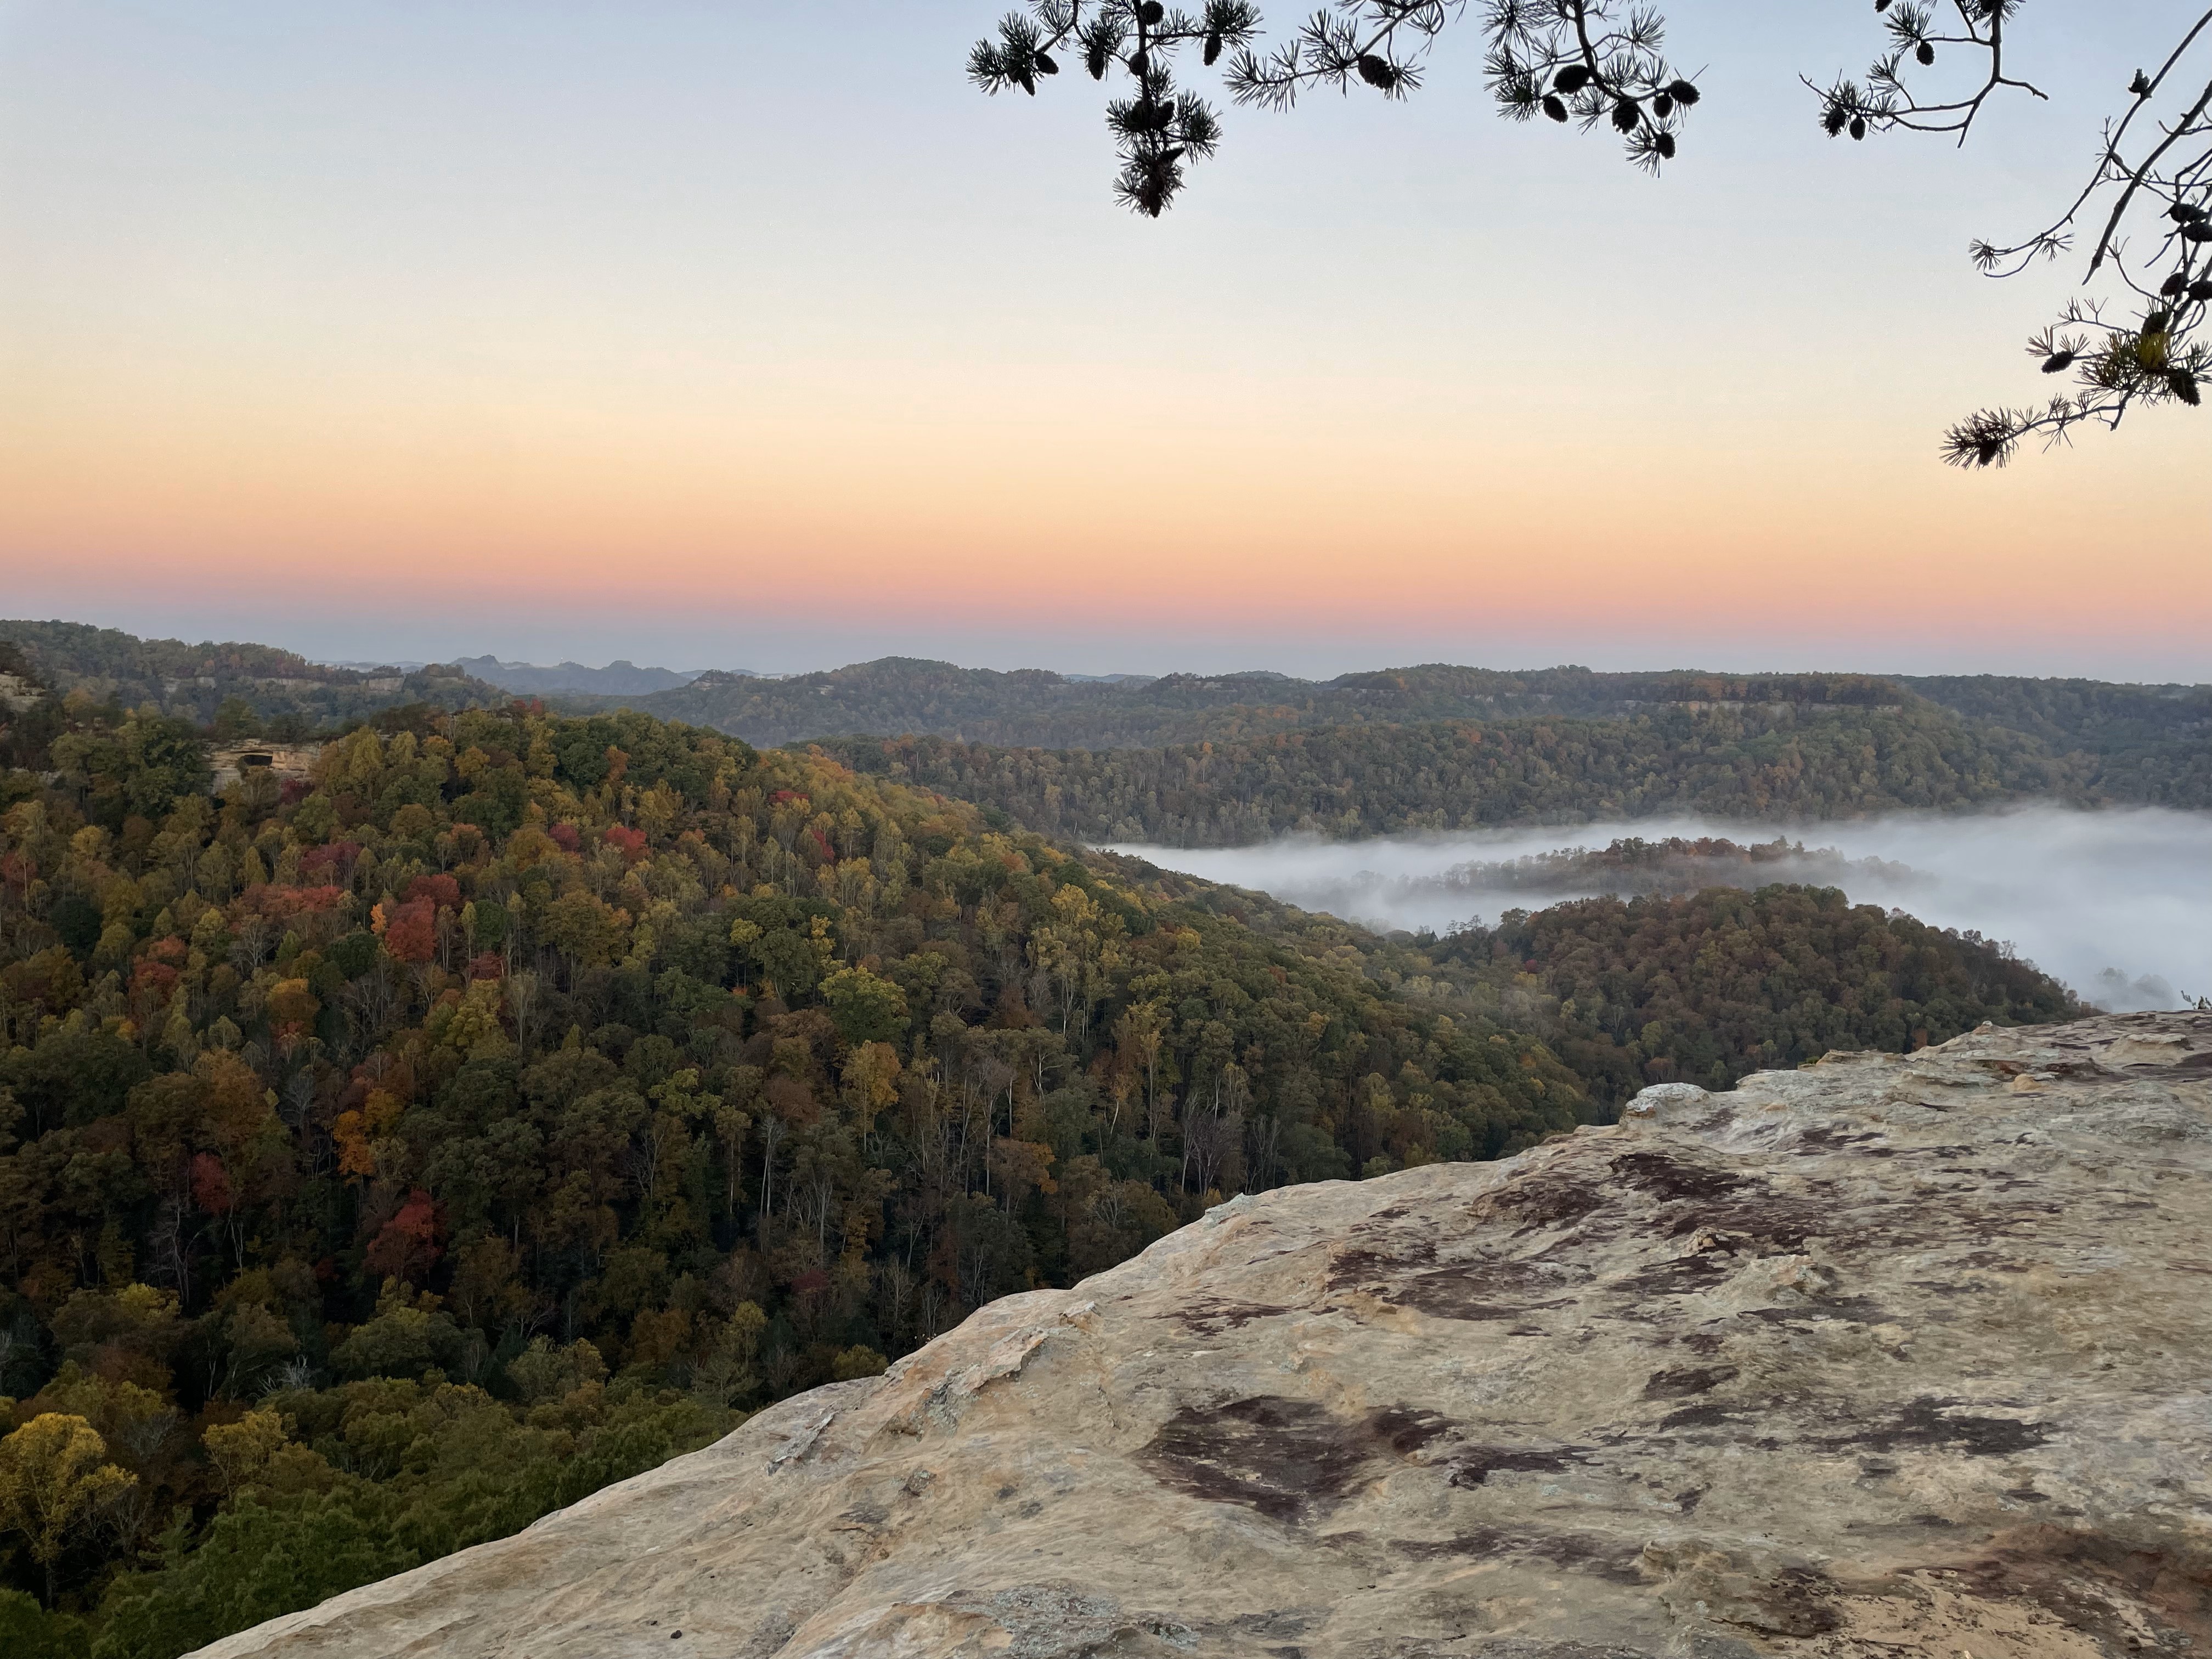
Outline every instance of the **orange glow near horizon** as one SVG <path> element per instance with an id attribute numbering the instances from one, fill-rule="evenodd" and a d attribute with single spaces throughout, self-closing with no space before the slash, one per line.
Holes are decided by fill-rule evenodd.
<path id="1" fill-rule="evenodd" d="M 185 423 L 0 419 L 0 544 L 21 556 L 33 589 L 58 568 L 151 592 L 258 594 L 276 614 L 303 582 L 371 596 L 398 585 L 485 605 L 522 593 L 550 610 L 660 605 L 1023 624 L 1076 603 L 1097 623 L 1382 629 L 1415 609 L 1425 620 L 1511 618 L 1544 628 L 1755 627 L 1814 611 L 1848 635 L 1947 606 L 1975 629 L 2137 630 L 2177 639 L 2212 623 L 2202 519 L 2184 493 L 2122 520 L 2128 582 L 2085 580 L 2113 556 L 2110 486 L 2136 471 L 2156 434 L 2130 434 L 2134 451 L 2030 457 L 1999 476 L 1897 467 L 1881 433 L 1825 438 L 1811 459 L 1705 441 L 1673 450 L 1625 446 L 1597 470 L 1559 433 L 1516 434 L 1466 423 L 1415 445 L 1368 443 L 1316 422 L 1261 421 L 1166 435 L 1176 463 L 1153 479 L 1091 485 L 1058 458 L 1109 444 L 1112 414 L 1024 431 L 969 409 L 934 424 L 790 415 L 772 422 L 569 411 L 426 410 L 412 422 L 356 404 L 318 423 L 271 409 Z"/>
<path id="2" fill-rule="evenodd" d="M 942 656 L 953 639 L 1097 639 L 1102 659 L 1168 635 L 1258 663 L 1279 640 L 1348 641 L 1376 665 L 1472 638 L 1595 659 L 1607 641 L 1723 666 L 1812 655 L 2003 661 L 2017 672 L 2083 653 L 2124 672 L 2145 641 L 2171 672 L 2212 679 L 2212 520 L 2203 508 L 2203 416 L 2167 410 L 1997 473 L 1961 476 L 1936 463 L 1936 434 L 1978 402 L 2047 391 L 2010 350 L 2074 281 L 1995 288 L 1962 270 L 1950 238 L 1972 216 L 2038 210 L 2046 183 L 2002 147 L 1929 171 L 1907 151 L 1838 152 L 1790 108 L 1713 100 L 1711 157 L 1660 184 L 1449 99 L 1246 124 L 1236 155 L 1165 222 L 1139 225 L 1092 196 L 1096 113 L 1070 100 L 1012 110 L 909 72 L 961 17 L 949 3 L 896 11 L 855 42 L 856 101 L 726 93 L 750 40 L 738 21 L 693 10 L 568 17 L 517 58 L 511 15 L 493 5 L 308 18 L 263 0 L 217 0 L 231 31 L 94 8 L 25 7 L 0 57 L 0 608 L 107 621 L 122 599 L 287 644 L 289 618 L 353 611 L 375 649 L 423 655 L 427 613 L 444 640 L 603 639 L 611 655 L 724 616 L 808 634 L 810 653 L 848 661 L 867 639 Z M 1827 49 L 1771 19 L 1775 69 Z M 1438 86 L 1480 79 L 1472 52 L 1437 61 Z M 2104 75 L 2087 24 L 2082 75 Z"/>

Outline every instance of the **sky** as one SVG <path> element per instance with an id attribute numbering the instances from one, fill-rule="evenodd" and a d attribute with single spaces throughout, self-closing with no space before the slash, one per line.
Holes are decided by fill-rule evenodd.
<path id="1" fill-rule="evenodd" d="M 1830 142 L 1797 76 L 1861 70 L 1877 43 L 1860 0 L 1675 0 L 1672 45 L 1705 94 L 1664 178 L 1635 172 L 1607 139 L 1493 114 L 1471 23 L 1449 34 L 1411 101 L 1319 94 L 1287 116 L 1225 108 L 1226 141 L 1159 222 L 1115 207 L 1098 88 L 1066 73 L 1036 99 L 983 97 L 962 63 L 1004 0 L 852 0 L 831 10 L 739 0 L 396 0 L 347 8 L 264 0 L 0 0 L 0 609 L 177 636 L 258 639 L 330 658 L 631 660 L 784 672 L 899 653 L 1089 672 L 1268 668 L 1314 676 L 1413 661 L 2004 672 L 2212 681 L 2205 415 L 2175 410 L 1972 477 L 1937 463 L 1940 431 L 1971 409 L 2048 392 L 2021 345 L 2077 281 L 2066 264 L 2002 285 L 1972 271 L 1966 243 L 2038 228 L 2086 173 L 2100 118 L 2185 9 L 2140 0 L 2030 10 L 2015 49 L 2051 101 L 2000 105 L 1963 151 L 1935 139 Z"/>

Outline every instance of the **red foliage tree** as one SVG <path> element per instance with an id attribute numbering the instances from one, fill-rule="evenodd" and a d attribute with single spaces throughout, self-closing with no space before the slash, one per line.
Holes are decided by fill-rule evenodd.
<path id="1" fill-rule="evenodd" d="M 404 897 L 410 902 L 428 900 L 435 907 L 458 910 L 463 902 L 459 884 L 454 876 L 441 872 L 418 876 L 410 884 Z"/>
<path id="2" fill-rule="evenodd" d="M 409 964 L 429 962 L 435 951 L 435 909 L 429 899 L 417 898 L 398 906 L 387 918 L 383 937 L 385 947 L 394 959 Z"/>
<path id="3" fill-rule="evenodd" d="M 307 850 L 301 856 L 301 867 L 303 878 L 319 876 L 348 884 L 363 849 L 359 842 L 347 840 L 335 842 Z"/>
<path id="4" fill-rule="evenodd" d="M 236 1205 L 236 1195 L 221 1159 L 212 1153 L 202 1152 L 193 1157 L 189 1174 L 194 1204 L 203 1212 L 212 1216 L 227 1215 Z"/>
<path id="5" fill-rule="evenodd" d="M 365 1252 L 365 1265 L 374 1276 L 418 1282 L 437 1261 L 441 1253 L 439 1240 L 444 1228 L 440 1207 L 428 1192 L 414 1189 L 398 1212 L 380 1229 Z"/>

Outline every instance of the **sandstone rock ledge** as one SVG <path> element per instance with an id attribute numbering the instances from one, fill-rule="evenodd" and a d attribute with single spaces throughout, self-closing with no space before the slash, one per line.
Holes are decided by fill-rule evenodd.
<path id="1" fill-rule="evenodd" d="M 1000 1301 L 878 1378 L 821 1389 L 763 1413 L 720 1444 L 607 1491 L 527 1530 L 226 1640 L 206 1655 L 546 1659 L 941 1659 L 1236 1655 L 1292 1659 L 1709 1659 L 2212 1654 L 2212 1017 L 2163 1014 L 1974 1034 L 1911 1056 L 1844 1054 L 1716 1096 L 1679 1085 L 1645 1091 L 1618 1127 L 1586 1129 L 1498 1164 L 1440 1166 L 1238 1200 L 1079 1288 Z"/>

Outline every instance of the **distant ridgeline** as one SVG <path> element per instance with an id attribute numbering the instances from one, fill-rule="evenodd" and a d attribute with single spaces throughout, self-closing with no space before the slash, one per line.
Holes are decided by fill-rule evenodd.
<path id="1" fill-rule="evenodd" d="M 492 685 L 526 696 L 569 693 L 597 694 L 616 699 L 637 697 L 690 684 L 698 676 L 657 667 L 641 667 L 621 659 L 597 669 L 568 660 L 551 666 L 503 661 L 488 655 L 457 659 L 451 666 Z"/>
<path id="2" fill-rule="evenodd" d="M 1437 665 L 1309 683 L 1272 672 L 1076 680 L 1042 670 L 1003 672 L 894 657 L 841 669 L 770 680 L 711 672 L 638 705 L 665 716 L 714 726 L 763 745 L 851 733 L 948 735 L 994 744 L 1090 749 L 1154 746 L 1336 725 L 1541 714 L 1613 717 L 1656 703 L 1850 708 L 1894 707 L 1905 700 L 1896 683 L 1858 675 L 1741 677 L 1696 674 L 1601 674 L 1573 666 L 1522 673 Z"/>
<path id="3" fill-rule="evenodd" d="M 903 658 L 776 680 L 714 673 L 628 704 L 768 744 L 866 735 L 945 740 L 894 746 L 879 763 L 851 744 L 831 745 L 865 770 L 904 766 L 915 781 L 985 801 L 1047 832 L 1235 843 L 1297 826 L 1339 835 L 1506 822 L 1529 811 L 1585 816 L 1692 806 L 1758 816 L 1967 805 L 2033 795 L 2191 807 L 2212 806 L 2212 688 L 2008 678 L 1600 672 L 1572 667 L 1517 673 L 1435 665 L 1307 683 L 1270 673 L 1077 682 L 1041 670 L 1000 673 Z M 1195 752 L 1256 757 L 1290 750 L 1266 741 L 1358 727 L 1361 749 L 1396 746 L 1401 758 L 1358 776 L 1291 760 L 1286 777 L 1258 779 L 1267 794 L 1237 813 L 1190 776 Z M 1488 763 L 1462 776 L 1466 754 L 1440 735 L 1382 739 L 1375 726 L 1462 729 L 1472 720 L 1569 771 L 1528 787 L 1512 786 Z M 1107 762 L 1101 750 L 1160 750 L 1152 762 Z M 1073 786 L 1077 801 L 1048 801 L 1039 791 Z M 1698 779 L 1650 773 L 1692 762 Z M 1722 752 L 1741 775 L 1734 786 L 1720 776 Z M 1352 745 L 1316 735 L 1324 751 Z"/>
<path id="4" fill-rule="evenodd" d="M 13 1655 L 167 1659 L 234 1630 L 491 1537 L 725 1432 L 743 1412 L 821 1382 L 874 1371 L 994 1297 L 1095 1273 L 1236 1192 L 1512 1152 L 1607 1112 L 1640 1078 L 1714 1079 L 1838 1048 L 1899 1047 L 2068 1006 L 2059 988 L 1984 945 L 1807 888 L 1575 907 L 1419 946 L 1124 860 L 993 828 L 984 810 L 883 777 L 634 713 L 562 719 L 530 708 L 400 708 L 290 755 L 299 775 L 243 763 L 218 793 L 200 729 L 125 700 L 47 695 L 31 662 L 0 658 L 0 1650 Z M 286 677 L 243 651 L 232 683 Z M 1737 709 L 1644 721 L 1747 721 Z"/>
<path id="5" fill-rule="evenodd" d="M 1835 817 L 1900 808 L 1957 809 L 2080 789 L 2078 769 L 2016 732 L 1965 720 L 1918 701 L 1901 711 L 1839 705 L 1810 716 L 1793 704 L 1704 709 L 1661 704 L 1611 719 L 1557 717 L 1326 727 L 1152 749 L 1080 750 L 1009 750 L 939 738 L 834 740 L 821 746 L 852 766 L 976 801 L 1043 833 L 1084 840 L 1188 846 L 1248 845 L 1291 832 L 1341 837 L 1692 812 L 1750 819 Z"/>
<path id="6" fill-rule="evenodd" d="M 1273 673 L 1078 679 L 1041 670 L 1000 672 L 899 657 L 777 680 L 732 671 L 686 676 L 627 664 L 539 668 L 481 657 L 404 674 L 327 668 L 269 647 L 151 641 L 78 623 L 0 623 L 0 631 L 56 689 L 172 714 L 274 740 L 308 738 L 407 704 L 497 707 L 514 695 L 540 696 L 569 713 L 631 708 L 767 745 L 823 740 L 853 765 L 978 800 L 1042 833 L 1199 843 L 1241 843 L 1295 828 L 1337 836 L 1693 809 L 1771 818 L 1917 807 L 1966 807 L 2030 797 L 2212 807 L 2212 688 L 1975 677 L 1901 678 L 1842 674 L 1601 673 L 1575 666 L 1515 673 L 1437 664 L 1309 682 Z M 562 691 L 554 681 L 608 687 L 605 696 Z M 855 735 L 939 743 L 851 744 Z"/>
<path id="7" fill-rule="evenodd" d="M 2083 679 L 2038 679 L 1985 676 L 1901 678 L 1898 684 L 1965 716 L 2024 733 L 2076 765 L 2085 787 L 2114 801 L 2190 808 L 2212 807 L 2212 686 L 2118 684 Z"/>
<path id="8" fill-rule="evenodd" d="M 151 705 L 162 714 L 202 726 L 220 725 L 275 737 L 299 737 L 318 729 L 351 723 L 386 709 L 416 702 L 451 708 L 503 702 L 505 692 L 451 668 L 433 665 L 410 672 L 330 668 L 276 647 L 239 642 L 190 644 L 173 640 L 144 640 L 117 630 L 62 622 L 0 621 L 0 639 L 15 647 L 33 672 L 64 698 L 74 693 L 131 710 Z"/>

